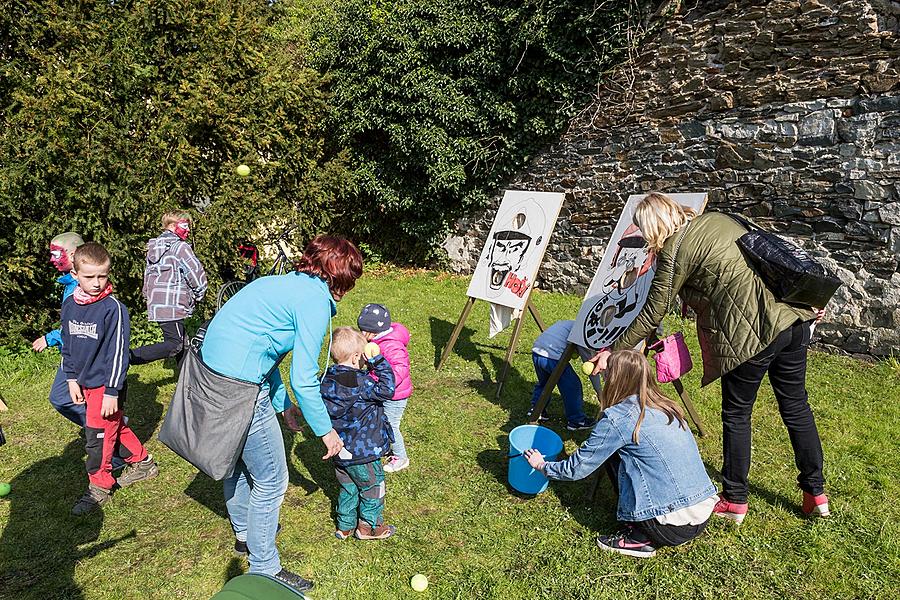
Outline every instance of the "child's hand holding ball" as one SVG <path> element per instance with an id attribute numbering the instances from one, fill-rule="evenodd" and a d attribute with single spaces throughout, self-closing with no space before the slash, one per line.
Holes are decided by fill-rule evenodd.
<path id="1" fill-rule="evenodd" d="M 367 358 L 371 359 L 380 354 L 380 347 L 376 343 L 372 342 L 368 342 L 364 349 L 365 354 Z"/>

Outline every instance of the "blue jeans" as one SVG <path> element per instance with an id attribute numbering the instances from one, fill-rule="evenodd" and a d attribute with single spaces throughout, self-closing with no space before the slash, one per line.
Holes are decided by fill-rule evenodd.
<path id="1" fill-rule="evenodd" d="M 394 455 L 400 458 L 407 459 L 408 457 L 403 437 L 400 431 L 400 423 L 408 402 L 408 398 L 400 400 L 392 400 L 384 402 L 384 413 L 388 420 L 392 428 L 394 436 L 394 441 L 391 448 Z"/>
<path id="2" fill-rule="evenodd" d="M 72 402 L 65 373 L 62 368 L 58 368 L 56 375 L 51 388 L 49 399 L 52 406 L 63 416 L 81 428 L 85 427 L 86 404 L 76 404 Z"/>
<path id="3" fill-rule="evenodd" d="M 567 365 L 560 378 L 557 385 L 563 400 L 564 410 L 568 422 L 572 423 L 586 420 L 587 418 L 583 411 L 583 393 L 582 382 L 570 365 Z M 559 361 L 533 353 L 532 352 L 533 364 L 538 379 L 533 392 L 531 407 L 535 406 L 544 390 L 546 383 Z"/>
<path id="4" fill-rule="evenodd" d="M 246 541 L 249 553 L 249 572 L 273 575 L 282 569 L 275 541 L 281 507 L 288 484 L 288 474 L 284 444 L 280 427 L 267 390 L 263 390 L 257 399 L 255 410 L 246 442 L 234 474 L 224 481 L 224 495 L 232 527 L 238 540 Z"/>

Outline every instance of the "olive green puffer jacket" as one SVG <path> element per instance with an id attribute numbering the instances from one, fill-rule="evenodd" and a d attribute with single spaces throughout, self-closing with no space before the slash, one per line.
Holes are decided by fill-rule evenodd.
<path id="1" fill-rule="evenodd" d="M 615 344 L 612 349 L 631 348 L 652 333 L 675 302 L 678 294 L 697 313 L 697 328 L 703 362 L 702 385 L 706 385 L 758 354 L 776 339 L 778 334 L 799 320 L 815 319 L 814 311 L 778 301 L 751 267 L 735 241 L 747 230 L 725 214 L 710 212 L 698 216 L 683 229 L 668 238 L 657 257 L 655 273 L 646 304 L 632 324 Z M 683 238 L 675 256 L 675 249 L 683 232 Z"/>

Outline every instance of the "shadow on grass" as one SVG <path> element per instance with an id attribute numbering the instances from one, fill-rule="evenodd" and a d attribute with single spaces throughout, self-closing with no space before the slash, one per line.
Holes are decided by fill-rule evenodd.
<path id="1" fill-rule="evenodd" d="M 499 348 L 497 346 L 491 345 L 476 344 L 471 337 L 476 331 L 469 327 L 463 327 L 450 354 L 456 353 L 467 362 L 475 362 L 479 367 L 483 381 L 492 381 L 497 370 L 491 372 L 485 362 L 486 350 Z M 431 316 L 429 318 L 432 342 L 434 349 L 434 365 L 436 369 L 442 353 L 456 324 Z"/>
<path id="2" fill-rule="evenodd" d="M 184 491 L 185 494 L 221 518 L 229 519 L 224 499 L 223 488 L 223 483 L 212 479 L 202 472 L 197 472 L 194 478 Z"/>
<path id="3" fill-rule="evenodd" d="M 80 599 L 84 597 L 83 591 L 74 580 L 75 567 L 80 561 L 87 560 L 125 540 L 136 536 L 135 530 L 108 541 L 87 545 L 97 541 L 103 526 L 103 514 L 101 510 L 78 518 L 70 514 L 70 508 L 88 485 L 83 463 L 84 441 L 80 436 L 68 444 L 60 455 L 39 461 L 18 474 L 10 483 L 12 491 L 5 501 L 10 503 L 8 520 L 0 536 L 0 557 L 4 566 L 0 572 L 0 595 L 10 598 L 44 600 L 51 598 Z"/>
<path id="4" fill-rule="evenodd" d="M 331 504 L 331 518 L 336 521 L 336 510 L 337 500 L 340 490 L 340 486 L 337 481 L 332 460 L 321 459 L 325 451 L 325 447 L 321 440 L 311 435 L 306 439 L 293 442 L 293 453 L 309 471 L 312 481 L 306 478 L 298 471 L 290 467 L 291 461 L 288 462 L 292 477 L 300 478 L 299 484 L 310 494 L 318 489 L 322 490 L 329 499 Z M 292 484 L 295 479 L 291 479 Z"/>
<path id="5" fill-rule="evenodd" d="M 127 378 L 127 395 L 124 405 L 124 411 L 128 417 L 128 425 L 143 443 L 150 439 L 161 421 L 165 409 L 168 403 L 166 398 L 166 405 L 157 400 L 160 387 L 176 381 L 178 377 L 150 383 L 143 383 L 138 374 L 129 374 Z"/>
<path id="6" fill-rule="evenodd" d="M 786 496 L 759 486 L 749 481 L 749 494 L 760 497 L 769 505 L 781 508 L 790 512 L 799 517 L 806 517 L 801 509 L 800 500 L 800 493 L 798 490 L 798 497 L 791 499 Z M 721 471 L 713 466 L 707 461 L 704 460 L 703 463 L 707 472 L 710 477 L 716 484 L 720 491 L 723 489 Z"/>

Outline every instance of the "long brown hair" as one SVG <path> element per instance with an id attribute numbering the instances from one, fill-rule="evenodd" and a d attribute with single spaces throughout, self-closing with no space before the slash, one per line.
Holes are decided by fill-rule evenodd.
<path id="1" fill-rule="evenodd" d="M 647 407 L 656 409 L 666 414 L 670 424 L 677 419 L 680 427 L 685 428 L 686 422 L 681 408 L 661 392 L 648 361 L 644 355 L 634 350 L 628 349 L 613 352 L 608 358 L 602 408 L 606 409 L 621 402 L 630 396 L 637 395 L 639 400 L 640 414 L 633 430 L 632 439 L 635 444 L 639 443 L 639 432 Z"/>

